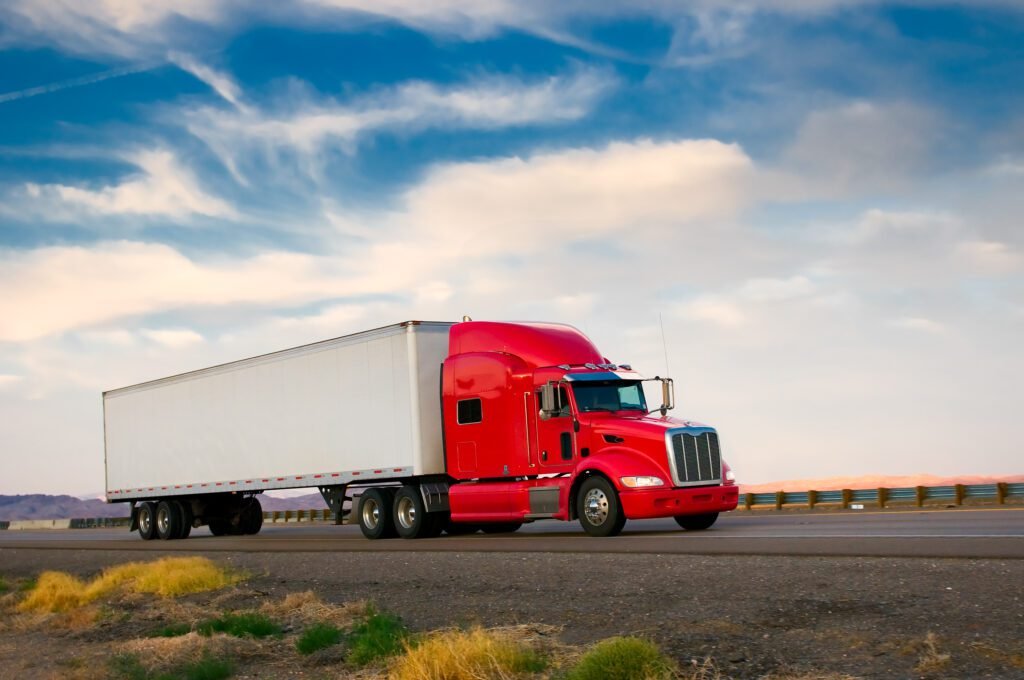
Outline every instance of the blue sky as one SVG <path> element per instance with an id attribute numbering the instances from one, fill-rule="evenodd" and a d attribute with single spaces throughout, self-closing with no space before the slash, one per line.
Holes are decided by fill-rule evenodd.
<path id="1" fill-rule="evenodd" d="M 60 0 L 14 0 L 0 12 L 0 492 L 97 492 L 103 486 L 100 390 L 410 318 L 544 319 L 584 328 L 611 357 L 655 374 L 665 371 L 659 314 L 666 328 L 668 364 L 679 385 L 680 414 L 717 425 L 741 481 L 875 473 L 997 474 L 1020 472 L 1016 407 L 1024 401 L 1024 241 L 1019 216 L 1024 205 L 1024 7 L 1014 1 L 889 3 L 863 0 L 669 3 L 535 2 L 437 3 L 294 0 L 253 12 L 231 2 L 67 3 Z"/>

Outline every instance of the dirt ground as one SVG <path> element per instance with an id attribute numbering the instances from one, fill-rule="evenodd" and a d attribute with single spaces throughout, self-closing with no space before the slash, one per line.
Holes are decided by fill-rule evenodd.
<path id="1" fill-rule="evenodd" d="M 368 601 L 399 615 L 416 631 L 472 624 L 491 626 L 538 624 L 555 627 L 558 644 L 584 645 L 615 635 L 639 635 L 654 640 L 686 669 L 710 662 L 722 678 L 851 676 L 861 678 L 1024 678 L 1024 561 L 1000 560 L 568 554 L 458 553 L 211 553 L 212 560 L 251 572 L 250 580 L 219 597 L 221 608 L 244 609 L 310 589 L 326 602 L 338 604 Z M 159 601 L 99 626 L 0 624 L 0 678 L 72 677 L 84 667 L 96 667 L 117 643 L 163 625 Z M 133 552 L 0 549 L 0 574 L 11 587 L 50 568 L 87 577 L 107 566 L 147 558 Z M 237 677 L 347 677 L 343 667 L 261 661 L 241 666 Z"/>

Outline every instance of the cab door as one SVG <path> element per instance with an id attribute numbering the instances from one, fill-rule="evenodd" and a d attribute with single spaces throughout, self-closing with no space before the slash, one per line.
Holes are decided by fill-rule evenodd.
<path id="1" fill-rule="evenodd" d="M 541 401 L 539 392 L 534 392 L 534 402 L 538 407 L 533 409 L 532 415 L 536 422 L 536 432 L 537 440 L 535 449 L 538 457 L 538 466 L 540 474 L 548 474 L 560 472 L 571 472 L 575 465 L 576 453 L 576 446 L 572 413 L 567 391 L 562 385 L 556 391 L 556 404 L 561 407 L 556 415 L 548 419 L 541 419 L 539 413 L 539 405 Z"/>

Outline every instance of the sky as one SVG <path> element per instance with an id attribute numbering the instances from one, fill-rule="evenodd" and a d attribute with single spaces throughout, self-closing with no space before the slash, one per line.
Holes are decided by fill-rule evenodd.
<path id="1" fill-rule="evenodd" d="M 574 324 L 612 360 L 676 379 L 679 416 L 714 425 L 740 482 L 869 474 L 1020 474 L 1024 351 L 1024 3 L 1011 0 L 888 3 L 878 0 L 527 1 L 293 0 L 252 5 L 233 1 L 11 0 L 0 5 L 0 493 L 98 494 L 104 488 L 102 390 L 410 319 L 544 320 Z"/>

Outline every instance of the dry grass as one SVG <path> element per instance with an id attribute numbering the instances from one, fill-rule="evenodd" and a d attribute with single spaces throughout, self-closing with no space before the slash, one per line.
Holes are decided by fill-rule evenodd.
<path id="1" fill-rule="evenodd" d="M 141 594 L 153 594 L 163 597 L 175 597 L 187 594 L 216 590 L 239 582 L 244 576 L 229 571 L 202 557 L 170 557 L 147 563 L 138 562 L 115 566 L 104 570 L 98 577 L 87 583 L 67 573 L 50 571 L 43 573 L 35 586 L 17 608 L 23 612 L 62 612 L 82 607 L 100 598 L 118 591 Z"/>
<path id="2" fill-rule="evenodd" d="M 991 644 L 983 642 L 976 642 L 971 644 L 970 649 L 977 654 L 982 657 L 992 661 L 1010 666 L 1017 669 L 1024 669 L 1024 653 L 1017 652 L 1001 649 Z"/>
<path id="3" fill-rule="evenodd" d="M 358 602 L 335 605 L 323 602 L 312 590 L 287 595 L 284 599 L 278 602 L 266 602 L 258 609 L 261 613 L 273 619 L 284 622 L 292 626 L 320 623 L 331 624 L 343 628 L 347 628 L 367 614 L 369 606 L 364 602 Z"/>
<path id="4" fill-rule="evenodd" d="M 244 661 L 266 656 L 268 645 L 260 641 L 223 635 L 207 637 L 192 632 L 185 635 L 171 638 L 149 638 L 130 640 L 117 646 L 117 653 L 137 659 L 139 664 L 148 672 L 157 673 L 189 664 L 195 664 L 208 657 L 226 658 L 238 661 Z"/>
<path id="5" fill-rule="evenodd" d="M 760 677 L 760 680 L 860 680 L 855 676 L 846 675 L 848 674 L 814 671 L 816 672 L 806 672 L 790 673 L 772 674 Z"/>
<path id="6" fill-rule="evenodd" d="M 918 661 L 915 667 L 915 671 L 922 673 L 930 673 L 942 670 L 948 666 L 951 661 L 951 654 L 940 651 L 938 637 L 932 632 L 928 632 L 924 639 L 917 644 Z"/>
<path id="7" fill-rule="evenodd" d="M 405 654 L 393 661 L 388 677 L 393 680 L 479 680 L 483 678 L 505 679 L 530 677 L 544 669 L 546 664 L 543 657 L 528 645 L 510 635 L 478 628 L 467 631 L 451 630 L 433 634 L 421 640 L 415 647 L 407 646 Z"/>

